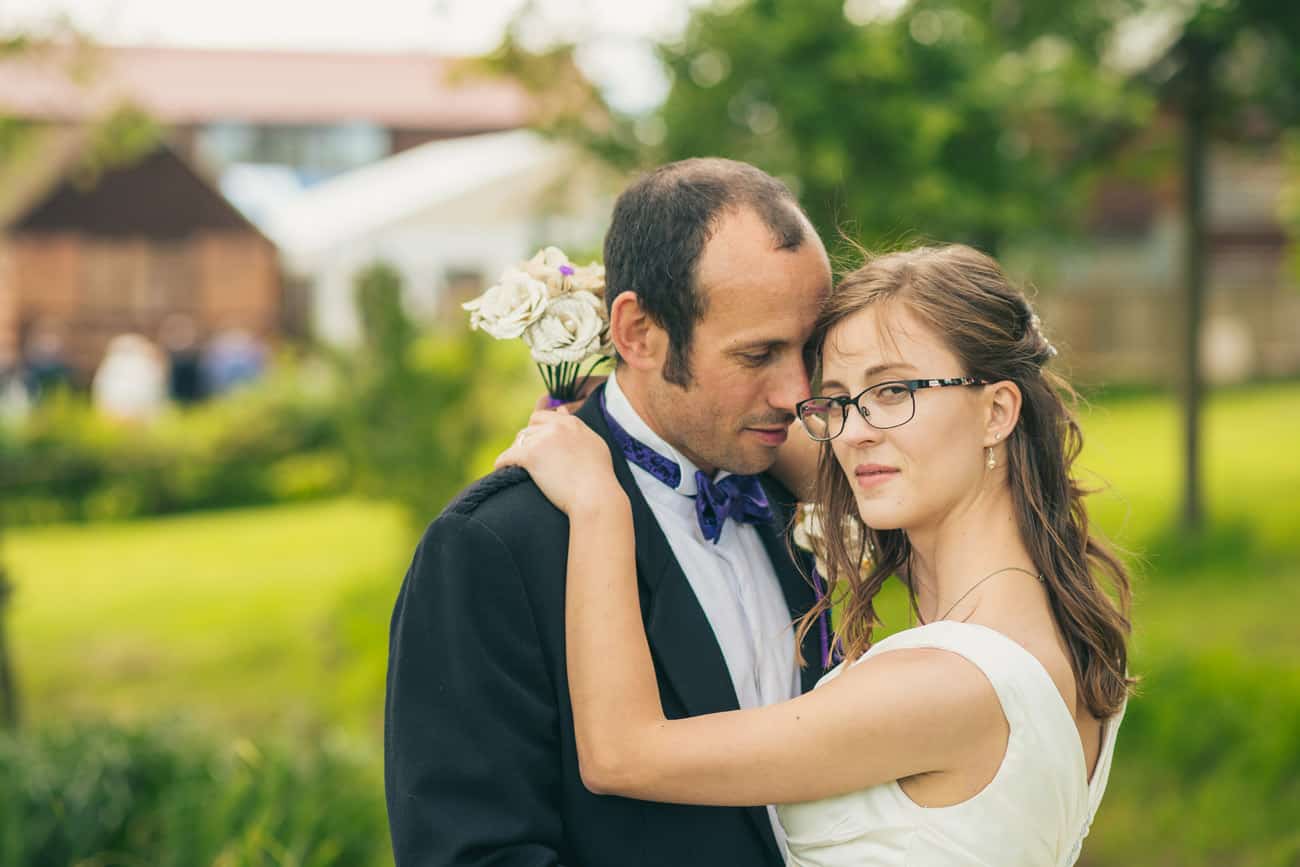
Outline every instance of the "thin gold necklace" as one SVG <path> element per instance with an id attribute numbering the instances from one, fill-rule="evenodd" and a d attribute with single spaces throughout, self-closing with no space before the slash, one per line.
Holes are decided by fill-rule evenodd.
<path id="1" fill-rule="evenodd" d="M 945 620 L 960 603 L 976 589 L 989 579 L 999 574 L 1010 571 L 1017 571 L 1034 577 L 1041 582 L 1045 582 L 1045 577 L 1041 574 L 1036 574 L 1020 567 L 1002 567 L 983 577 L 964 592 L 943 615 L 930 622 L 931 623 Z M 921 621 L 921 625 L 926 625 L 926 621 L 922 620 L 918 610 L 917 615 Z"/>

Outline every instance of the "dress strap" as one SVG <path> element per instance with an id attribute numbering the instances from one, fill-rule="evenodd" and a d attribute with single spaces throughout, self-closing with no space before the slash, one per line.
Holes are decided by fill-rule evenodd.
<path id="1" fill-rule="evenodd" d="M 1032 733 L 1061 756 L 1071 757 L 1071 773 L 1077 772 L 1080 780 L 1086 780 L 1086 763 L 1074 720 L 1052 678 L 1036 657 L 1017 642 L 1000 632 L 978 624 L 956 621 L 937 621 L 926 625 L 902 631 L 879 642 L 858 661 L 880 653 L 904 649 L 936 648 L 955 653 L 971 662 L 983 672 L 995 690 L 1012 731 L 1012 737 L 1025 737 Z"/>

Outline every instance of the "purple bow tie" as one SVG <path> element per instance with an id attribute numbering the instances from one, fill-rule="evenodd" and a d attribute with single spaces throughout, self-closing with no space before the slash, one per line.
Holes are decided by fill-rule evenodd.
<path id="1" fill-rule="evenodd" d="M 697 493 L 695 500 L 697 519 L 704 538 L 717 544 L 726 520 L 730 518 L 740 523 L 771 522 L 773 515 L 768 500 L 757 478 L 753 476 L 729 475 L 715 482 L 701 471 L 696 471 Z M 605 405 L 602 393 L 602 409 L 611 433 L 627 460 L 670 487 L 676 489 L 681 481 L 681 469 L 678 464 L 633 437 L 615 421 Z"/>
<path id="2" fill-rule="evenodd" d="M 715 482 L 702 471 L 697 471 L 695 477 L 697 485 L 697 494 L 695 500 L 697 517 L 703 536 L 708 540 L 718 544 L 725 521 L 729 518 L 740 523 L 755 523 L 772 521 L 772 514 L 769 503 L 758 479 L 753 476 L 729 475 Z"/>

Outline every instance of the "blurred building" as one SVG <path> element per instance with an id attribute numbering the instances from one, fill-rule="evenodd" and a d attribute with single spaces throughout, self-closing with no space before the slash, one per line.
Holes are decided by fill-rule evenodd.
<path id="1" fill-rule="evenodd" d="M 1070 370 L 1085 381 L 1177 382 L 1181 375 L 1184 336 L 1185 236 L 1180 182 L 1176 176 L 1145 179 L 1109 178 L 1099 184 L 1083 234 L 1050 249 L 1016 250 L 1014 271 L 1032 274 L 1042 293 L 1035 301 Z M 1290 255 L 1290 241 L 1281 217 L 1281 195 L 1287 184 L 1287 169 L 1281 143 L 1230 144 L 1220 141 L 1211 147 L 1207 183 L 1208 253 L 1205 313 L 1201 350 L 1203 368 L 1211 381 L 1222 383 L 1300 375 L 1300 263 Z"/>
<path id="2" fill-rule="evenodd" d="M 478 281 L 482 263 L 472 256 L 414 260 L 415 241 L 375 246 L 377 226 L 393 227 L 389 219 L 374 220 L 372 195 L 361 226 L 337 233 L 340 213 L 327 210 L 352 194 L 327 191 L 317 198 L 312 187 L 429 144 L 517 128 L 525 122 L 530 106 L 522 87 L 464 75 L 460 59 L 406 54 L 206 50 L 177 48 L 58 45 L 42 46 L 0 60 L 0 115 L 40 124 L 49 135 L 14 176 L 21 190 L 0 188 L 0 240 L 8 254 L 0 289 L 0 351 L 19 348 L 22 337 L 36 327 L 66 332 L 65 347 L 82 382 L 113 334 L 124 329 L 153 335 L 166 314 L 192 315 L 204 337 L 221 328 L 240 328 L 267 339 L 312 320 L 333 323 L 351 299 L 330 296 L 330 288 L 351 286 L 338 269 L 380 253 L 399 252 L 418 297 L 435 292 L 430 275 L 460 287 Z M 142 112 L 161 127 L 166 145 L 141 161 L 92 178 L 78 166 L 95 134 L 105 135 L 104 119 L 125 106 Z M 315 260 L 282 290 L 277 250 L 257 226 L 307 191 L 321 211 L 293 210 L 307 223 L 286 234 L 297 242 L 330 234 L 333 248 L 304 255 L 337 254 L 331 268 Z M 508 165 L 448 163 L 464 191 L 480 189 L 507 177 L 522 194 L 555 175 L 532 158 L 521 161 L 498 150 Z M 407 215 L 443 200 L 408 171 L 392 209 Z M 513 257 L 517 242 L 488 234 L 477 242 Z M 473 223 L 480 233 L 498 231 L 500 224 Z M 411 193 L 423 190 L 434 198 L 418 203 Z M 434 238 L 429 245 L 444 250 L 452 241 Z"/>
<path id="3" fill-rule="evenodd" d="M 312 331 L 330 342 L 347 343 L 360 336 L 353 282 L 358 271 L 376 260 L 395 266 L 402 275 L 408 311 L 425 321 L 438 316 L 463 323 L 459 304 L 495 281 L 505 267 L 526 258 L 542 245 L 558 245 L 577 259 L 597 257 L 614 196 L 623 182 L 576 149 L 524 129 L 432 142 L 323 182 L 268 213 L 263 224 L 282 251 L 287 273 L 310 288 Z"/>
<path id="4" fill-rule="evenodd" d="M 56 340 L 75 383 L 87 384 L 114 336 L 135 332 L 157 339 L 166 319 L 187 316 L 201 335 L 239 328 L 273 343 L 286 325 L 278 253 L 274 245 L 206 180 L 165 144 L 102 170 L 87 162 L 88 138 L 72 130 L 46 130 L 42 143 L 24 167 L 12 167 L 0 210 L 0 347 L 20 348 L 35 332 Z"/>
<path id="5" fill-rule="evenodd" d="M 169 141 L 179 154 L 218 176 L 235 163 L 289 166 L 315 181 L 433 140 L 517 128 L 526 122 L 530 106 L 524 90 L 506 81 L 476 79 L 463 74 L 458 59 L 419 54 L 216 50 L 154 46 L 64 46 L 38 49 L 0 61 L 0 113 L 49 122 L 82 124 L 125 102 L 141 109 L 169 129 Z"/>

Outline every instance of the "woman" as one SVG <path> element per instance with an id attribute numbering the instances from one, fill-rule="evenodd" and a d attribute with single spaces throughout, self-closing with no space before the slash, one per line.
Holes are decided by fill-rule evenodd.
<path id="1" fill-rule="evenodd" d="M 1124 568 L 1089 532 L 1082 490 L 1069 474 L 1081 446 L 1079 428 L 1059 394 L 1065 383 L 1043 367 L 1055 355 L 1022 293 L 1009 285 L 996 262 L 968 247 L 918 248 L 877 258 L 845 278 L 827 302 L 813 340 L 818 360 L 816 396 L 796 408 L 804 430 L 821 445 L 813 496 L 821 526 L 846 528 L 829 539 L 828 595 L 800 624 L 801 635 L 833 597 L 845 596 L 838 640 L 846 660 L 803 697 L 768 707 L 675 720 L 663 718 L 636 594 L 632 518 L 603 441 L 566 413 L 543 413 L 498 463 L 520 463 L 570 521 L 566 635 L 569 679 L 583 780 L 593 791 L 650 800 L 713 805 L 778 804 L 792 865 L 1065 865 L 1074 863 L 1104 789 L 1118 727 L 1132 683 L 1126 675 L 1129 583 Z M 873 644 L 874 598 L 891 573 L 905 579 L 921 624 Z M 795 454 L 783 462 L 787 482 L 798 489 L 802 461 Z M 849 543 L 854 537 L 869 545 L 873 565 L 862 575 L 860 550 Z M 1095 580 L 1099 572 L 1112 579 L 1119 601 L 1116 605 Z"/>

